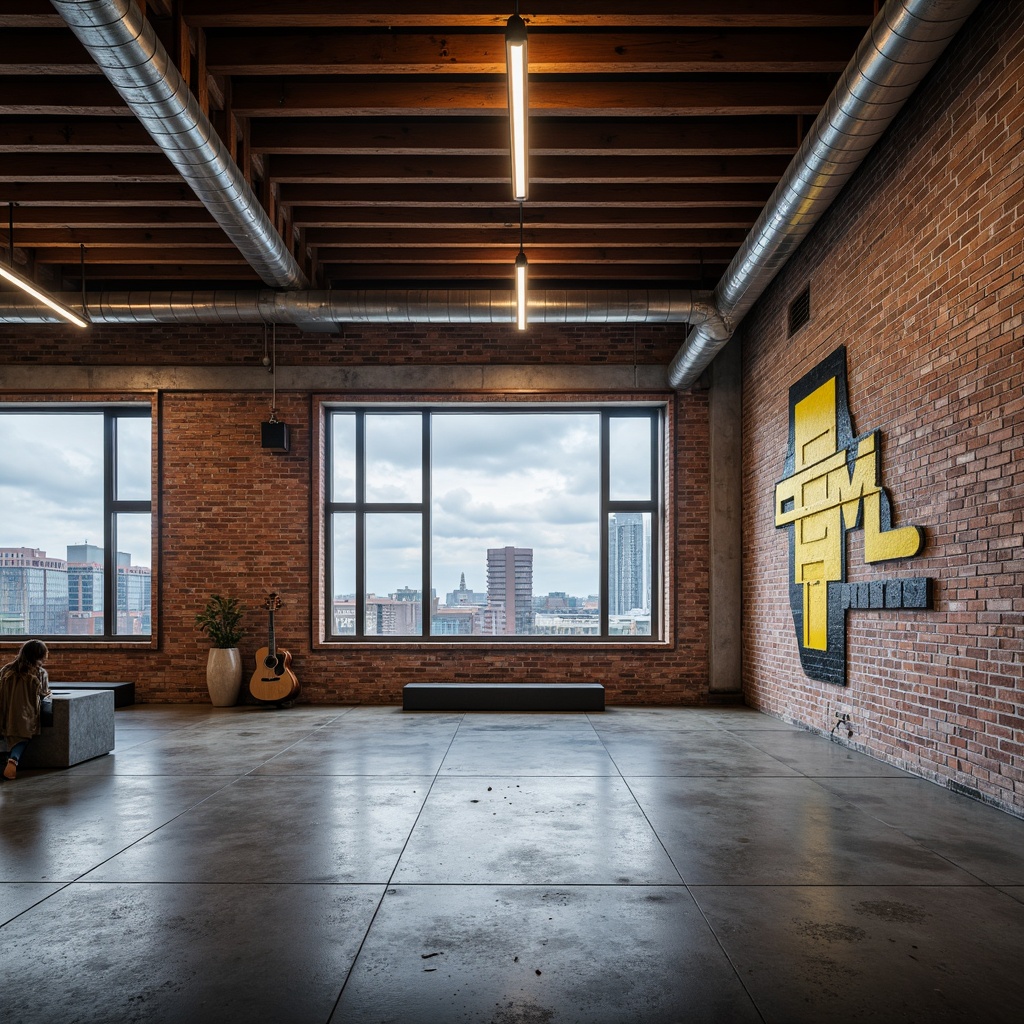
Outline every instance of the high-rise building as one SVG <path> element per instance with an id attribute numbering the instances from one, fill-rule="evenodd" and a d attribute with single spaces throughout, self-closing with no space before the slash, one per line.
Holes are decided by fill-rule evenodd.
<path id="1" fill-rule="evenodd" d="M 533 548 L 506 547 L 487 550 L 487 584 L 488 606 L 495 609 L 501 606 L 504 610 L 504 627 L 497 631 L 506 634 L 529 635 L 533 630 L 533 608 L 532 591 L 533 569 Z"/>
<path id="2" fill-rule="evenodd" d="M 68 564 L 68 633 L 75 635 L 102 635 L 104 631 L 104 615 L 103 611 L 104 587 L 103 548 L 95 545 L 82 544 L 67 546 Z"/>
<path id="3" fill-rule="evenodd" d="M 151 608 L 151 571 L 149 567 L 131 565 L 131 554 L 117 552 L 117 599 L 118 635 L 149 635 L 152 629 Z"/>
<path id="4" fill-rule="evenodd" d="M 644 516 L 638 513 L 619 513 L 609 516 L 609 615 L 625 615 L 635 610 L 646 610 L 649 602 L 645 581 L 646 547 L 644 532 Z"/>
<path id="5" fill-rule="evenodd" d="M 61 635 L 67 633 L 68 615 L 68 577 L 66 561 L 48 557 L 45 551 L 32 548 L 0 547 L 0 634 Z"/>

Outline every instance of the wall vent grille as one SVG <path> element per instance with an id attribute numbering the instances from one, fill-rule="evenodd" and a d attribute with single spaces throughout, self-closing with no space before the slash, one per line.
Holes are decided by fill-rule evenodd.
<path id="1" fill-rule="evenodd" d="M 788 315 L 788 336 L 792 337 L 800 328 L 810 320 L 810 287 L 809 285 L 790 303 Z"/>

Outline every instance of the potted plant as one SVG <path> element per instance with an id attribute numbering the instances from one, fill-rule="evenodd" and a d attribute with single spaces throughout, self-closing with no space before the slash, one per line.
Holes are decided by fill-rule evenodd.
<path id="1" fill-rule="evenodd" d="M 209 653 L 207 667 L 207 684 L 213 705 L 221 707 L 232 706 L 237 703 L 242 679 L 242 660 L 237 645 L 245 634 L 241 624 L 243 612 L 237 599 L 215 594 L 209 598 L 203 611 L 196 615 L 196 627 L 208 635 L 213 645 Z"/>

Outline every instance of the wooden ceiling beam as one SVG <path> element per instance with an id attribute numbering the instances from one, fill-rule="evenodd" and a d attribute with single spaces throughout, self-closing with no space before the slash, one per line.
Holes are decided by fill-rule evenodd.
<path id="1" fill-rule="evenodd" d="M 68 153 L 91 152 L 124 153 L 157 153 L 159 149 L 148 133 L 136 120 L 128 118 L 107 119 L 87 118 L 64 119 L 59 121 L 9 117 L 0 120 L 0 152 L 49 152 Z"/>
<path id="2" fill-rule="evenodd" d="M 735 249 L 746 235 L 742 229 L 688 229 L 670 225 L 657 231 L 650 226 L 568 224 L 555 226 L 530 222 L 523 230 L 524 245 L 550 246 L 555 245 L 591 247 L 607 243 L 616 246 L 678 247 L 684 245 L 705 245 Z M 487 247 L 508 245 L 511 229 L 519 237 L 519 223 L 502 225 L 470 225 L 465 227 L 421 226 L 398 229 L 364 228 L 324 229 L 307 229 L 305 236 L 308 245 L 324 248 L 357 248 L 368 247 L 424 249 L 432 247 Z M 25 236 L 26 245 L 31 241 L 31 236 Z"/>
<path id="3" fill-rule="evenodd" d="M 86 265 L 94 263 L 129 265 L 141 264 L 154 266 L 182 264 L 229 265 L 237 264 L 248 266 L 242 257 L 233 246 L 224 249 L 208 248 L 178 248 L 164 249 L 157 241 L 147 247 L 102 247 L 94 249 L 86 245 L 84 256 Z M 53 244 L 35 247 L 34 252 L 36 262 L 43 264 L 76 264 L 80 258 L 80 249 L 78 245 Z"/>
<path id="4" fill-rule="evenodd" d="M 48 0 L 5 0 L 0 10 L 0 28 L 6 29 L 29 28 L 57 28 L 65 26 L 63 20 Z"/>
<path id="5" fill-rule="evenodd" d="M 112 248 L 192 248 L 200 246 L 214 248 L 234 248 L 234 244 L 221 229 L 208 227 L 194 229 L 156 226 L 123 228 L 100 228 L 92 225 L 73 227 L 38 227 L 18 222 L 15 229 L 15 240 L 21 245 L 29 247 L 44 247 L 85 245 L 89 250 Z M 0 231 L 0 241 L 6 239 L 7 231 Z"/>
<path id="6" fill-rule="evenodd" d="M 619 29 L 602 31 L 541 31 L 530 34 L 529 57 L 530 74 L 579 74 L 808 73 L 838 74 L 844 69 L 862 34 L 861 29 L 775 29 L 739 30 L 730 28 L 643 32 Z M 469 33 L 445 31 L 357 32 L 322 28 L 316 31 L 209 32 L 208 66 L 215 75 L 238 76 L 409 74 L 505 74 L 504 32 Z M 56 59 L 45 47 L 34 47 L 38 60 L 51 63 Z M 32 51 L 21 58 L 29 62 Z"/>
<path id="7" fill-rule="evenodd" d="M 109 154 L 74 154 L 70 159 L 51 153 L 22 153 L 8 154 L 0 164 L 0 183 L 13 182 L 89 182 L 100 183 L 141 182 L 162 182 L 172 184 L 182 181 L 179 174 L 163 153 L 133 154 L 130 159 L 120 160 Z"/>
<path id="8" fill-rule="evenodd" d="M 399 264 L 387 263 L 358 265 L 332 264 L 322 268 L 333 287 L 342 288 L 379 285 L 388 282 L 396 286 L 425 286 L 423 282 L 432 282 L 431 286 L 458 287 L 457 282 L 464 280 L 490 280 L 505 282 L 512 288 L 512 265 L 515 255 L 514 249 L 510 258 L 504 262 L 485 263 L 470 261 L 451 267 L 446 264 Z M 630 282 L 629 287 L 642 287 L 638 282 L 661 279 L 675 282 L 674 286 L 685 287 L 682 278 L 687 275 L 695 277 L 704 270 L 705 283 L 701 287 L 712 287 L 726 264 L 701 260 L 673 263 L 632 264 L 627 268 L 605 263 L 588 263 L 579 260 L 579 254 L 574 252 L 565 263 L 530 263 L 530 287 L 539 287 L 540 280 L 571 282 L 579 282 L 584 288 L 590 280 Z"/>
<path id="9" fill-rule="evenodd" d="M 583 247 L 534 245 L 526 251 L 531 266 L 548 263 L 613 264 L 671 264 L 709 262 L 727 263 L 735 251 L 735 245 L 724 246 L 622 247 L 611 245 L 594 245 Z M 504 245 L 440 247 L 419 251 L 414 260 L 408 250 L 374 246 L 359 248 L 318 247 L 315 256 L 320 265 L 344 264 L 414 264 L 423 268 L 432 264 L 439 268 L 463 264 L 494 263 L 508 267 L 510 274 L 518 249 L 518 236 Z"/>
<path id="10" fill-rule="evenodd" d="M 29 206 L 18 204 L 16 211 L 16 235 L 21 236 L 21 229 L 46 230 L 109 230 L 122 228 L 134 232 L 155 228 L 190 229 L 210 229 L 215 226 L 212 216 L 202 207 L 194 208 L 172 207 L 148 205 L 144 207 L 125 207 L 121 205 L 95 206 Z M 88 245 L 88 239 L 81 239 Z"/>
<path id="11" fill-rule="evenodd" d="M 340 229 L 382 227 L 390 229 L 507 227 L 518 226 L 518 207 L 435 207 L 421 208 L 399 207 L 355 207 L 351 208 L 292 206 L 292 225 L 306 228 L 309 239 L 318 228 Z M 529 220 L 533 224 L 559 228 L 585 227 L 614 229 L 644 225 L 657 229 L 701 228 L 706 229 L 732 228 L 746 231 L 756 216 L 756 208 L 731 208 L 712 210 L 673 207 L 643 208 L 621 206 L 561 208 L 534 207 L 532 202 L 529 207 Z"/>
<path id="12" fill-rule="evenodd" d="M 530 155 L 569 154 L 603 156 L 617 153 L 635 155 L 792 155 L 798 143 L 796 118 L 789 116 L 717 118 L 594 118 L 583 120 L 538 117 L 530 126 Z M 251 122 L 251 144 L 254 151 L 276 155 L 396 155 L 438 153 L 453 155 L 508 155 L 508 126 L 506 118 L 453 118 L 439 117 L 414 121 L 363 118 L 317 119 L 286 121 L 257 119 Z"/>
<path id="13" fill-rule="evenodd" d="M 16 115 L 20 117 L 54 116 L 59 117 L 129 117 L 130 113 L 127 105 L 114 88 L 103 76 L 46 76 L 0 75 L 0 115 Z"/>
<path id="14" fill-rule="evenodd" d="M 3 35 L 5 54 L 3 62 L 4 74 L 11 75 L 40 76 L 44 75 L 61 76 L 65 75 L 102 76 L 102 72 L 78 38 L 66 26 L 58 29 L 31 29 L 5 28 Z"/>
<path id="15" fill-rule="evenodd" d="M 629 0 L 535 0 L 522 13 L 529 26 L 561 27 L 626 26 L 683 27 L 705 26 L 796 27 L 867 26 L 873 14 L 873 0 L 780 0 L 769 5 L 760 0 L 643 0 L 633 3 Z M 330 0 L 295 0 L 284 5 L 275 0 L 205 0 L 185 10 L 188 22 L 209 28 L 220 27 L 431 27 L 441 29 L 463 27 L 504 28 L 510 12 L 506 3 L 488 7 L 474 0 L 458 0 L 446 3 L 441 14 L 437 5 L 423 0 L 391 0 L 383 4 L 339 4 Z"/>
<path id="16" fill-rule="evenodd" d="M 106 289 L 121 290 L 130 281 L 151 281 L 155 289 L 162 289 L 164 281 L 175 287 L 183 286 L 178 282 L 188 282 L 187 287 L 204 288 L 233 287 L 236 282 L 244 282 L 256 288 L 263 287 L 258 275 L 248 264 L 242 262 L 235 264 L 195 263 L 184 260 L 178 263 L 137 262 L 93 263 L 87 261 L 85 277 L 88 288 L 92 290 Z M 74 259 L 62 264 L 52 264 L 66 281 L 80 281 L 80 264 L 76 253 Z"/>
<path id="17" fill-rule="evenodd" d="M 538 76 L 530 80 L 530 119 L 549 115 L 583 117 L 689 117 L 817 114 L 832 89 L 831 76 L 786 76 L 738 81 L 723 77 L 606 81 L 546 79 Z M 434 112 L 450 116 L 476 116 L 491 111 L 497 116 L 507 117 L 507 91 L 504 76 L 478 81 L 409 78 L 405 81 L 298 78 L 265 79 L 242 77 L 233 80 L 233 100 L 235 113 L 254 118 L 366 116 L 418 117 Z"/>
<path id="18" fill-rule="evenodd" d="M 572 182 L 548 183 L 532 183 L 529 203 L 530 209 L 616 206 L 661 208 L 668 206 L 722 208 L 732 207 L 761 208 L 770 196 L 773 187 L 766 184 L 653 184 L 639 191 L 635 185 L 619 182 L 605 182 L 588 186 L 586 190 L 581 190 Z M 393 186 L 376 183 L 347 184 L 343 190 L 332 184 L 280 184 L 279 202 L 285 205 L 312 205 L 342 208 L 353 206 L 381 206 L 394 208 L 500 206 L 519 209 L 511 200 L 508 183 L 497 184 L 409 182 L 397 191 Z"/>
<path id="19" fill-rule="evenodd" d="M 121 182 L 114 186 L 104 183 L 80 182 L 59 182 L 15 181 L 3 185 L 3 199 L 17 203 L 21 208 L 33 206 L 56 207 L 104 207 L 112 210 L 121 207 L 144 207 L 155 216 L 161 207 L 188 207 L 197 211 L 204 209 L 196 194 L 180 180 L 173 184 L 146 182 Z"/>
<path id="20" fill-rule="evenodd" d="M 532 156 L 530 162 L 530 185 L 548 182 L 571 182 L 578 185 L 618 180 L 639 183 L 658 183 L 777 182 L 788 164 L 787 157 L 628 157 Z M 451 157 L 430 155 L 423 157 L 379 157 L 287 156 L 275 157 L 271 169 L 272 180 L 281 183 L 385 183 L 402 184 L 412 181 L 447 183 L 474 182 L 508 182 L 508 157 Z"/>

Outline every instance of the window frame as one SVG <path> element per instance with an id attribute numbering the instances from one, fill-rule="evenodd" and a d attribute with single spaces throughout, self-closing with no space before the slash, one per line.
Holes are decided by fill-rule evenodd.
<path id="1" fill-rule="evenodd" d="M 665 456 L 667 403 L 661 400 L 536 403 L 457 403 L 403 402 L 387 403 L 322 400 L 321 407 L 323 470 L 320 500 L 321 516 L 319 571 L 322 580 L 320 644 L 327 646 L 354 644 L 554 644 L 639 645 L 664 644 L 664 589 L 668 568 L 665 564 L 667 511 L 666 507 Z M 588 413 L 599 415 L 599 549 L 600 635 L 577 634 L 555 635 L 510 634 L 494 635 L 430 634 L 432 466 L 431 461 L 431 415 L 448 415 L 558 413 Z M 407 635 L 366 633 L 365 629 L 366 595 L 365 515 L 376 513 L 415 513 L 421 515 L 421 633 Z M 609 634 L 609 515 L 622 512 L 650 514 L 650 633 L 643 635 Z M 413 502 L 365 502 L 365 416 L 379 414 L 421 416 L 421 499 Z M 650 496 L 643 499 L 614 499 L 610 498 L 611 420 L 618 418 L 648 419 L 650 426 Z M 334 548 L 333 525 L 337 512 L 355 515 L 355 634 L 334 633 L 333 599 Z M 332 416 L 338 413 L 355 415 L 355 501 L 333 501 L 334 461 Z"/>
<path id="2" fill-rule="evenodd" d="M 33 633 L 2 634 L 0 641 L 19 643 L 34 636 L 51 644 L 59 643 L 155 645 L 156 639 L 156 600 L 155 567 L 158 560 L 157 533 L 153 516 L 154 464 L 155 443 L 153 431 L 156 415 L 151 402 L 126 401 L 122 402 L 39 403 L 31 402 L 0 402 L 0 415 L 61 415 L 102 416 L 103 495 L 102 500 L 104 562 L 103 567 L 103 632 L 97 635 L 64 633 L 52 634 Z M 117 633 L 118 624 L 117 517 L 124 514 L 145 514 L 150 516 L 150 632 L 145 634 Z M 117 497 L 117 419 L 147 419 L 150 423 L 150 499 L 127 499 Z"/>

